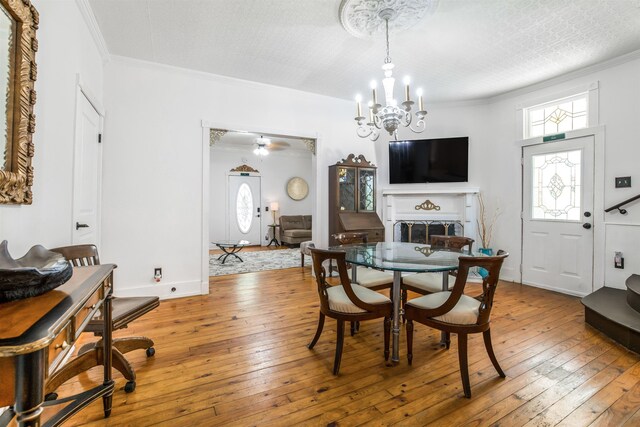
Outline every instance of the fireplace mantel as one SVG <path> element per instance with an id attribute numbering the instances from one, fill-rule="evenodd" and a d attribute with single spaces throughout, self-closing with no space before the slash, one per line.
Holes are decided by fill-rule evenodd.
<path id="1" fill-rule="evenodd" d="M 464 235 L 477 240 L 477 227 L 476 223 L 477 213 L 477 195 L 481 189 L 472 187 L 461 187 L 457 188 L 449 188 L 427 189 L 423 188 L 409 189 L 400 189 L 386 188 L 382 190 L 383 198 L 383 221 L 385 225 L 385 241 L 394 241 L 394 227 L 397 222 L 408 221 L 437 221 L 458 222 L 464 226 Z M 417 208 L 424 204 L 424 208 Z"/>

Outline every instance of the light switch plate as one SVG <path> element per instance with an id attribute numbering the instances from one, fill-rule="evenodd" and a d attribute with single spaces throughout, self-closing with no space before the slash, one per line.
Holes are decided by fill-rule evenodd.
<path id="1" fill-rule="evenodd" d="M 631 187 L 631 177 L 629 176 L 627 177 L 616 177 L 615 180 L 615 188 L 620 188 Z"/>

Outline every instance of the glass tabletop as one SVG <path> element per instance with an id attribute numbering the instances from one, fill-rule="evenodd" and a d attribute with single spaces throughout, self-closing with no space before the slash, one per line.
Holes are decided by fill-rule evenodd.
<path id="1" fill-rule="evenodd" d="M 211 243 L 219 247 L 232 247 L 245 246 L 250 245 L 250 242 L 246 240 L 216 240 Z"/>
<path id="2" fill-rule="evenodd" d="M 484 254 L 462 250 L 440 248 L 422 244 L 399 242 L 380 242 L 382 243 L 358 244 L 336 246 L 329 248 L 346 251 L 346 262 L 358 265 L 385 270 L 409 272 L 437 272 L 454 270 L 458 268 L 458 257 L 463 256 L 484 256 Z"/>

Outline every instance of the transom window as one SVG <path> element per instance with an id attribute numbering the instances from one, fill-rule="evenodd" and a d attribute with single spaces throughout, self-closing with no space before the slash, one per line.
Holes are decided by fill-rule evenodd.
<path id="1" fill-rule="evenodd" d="M 524 122 L 525 130 L 524 134 L 525 138 L 530 138 L 559 133 L 588 127 L 588 93 L 585 92 L 577 95 L 524 109 Z"/>

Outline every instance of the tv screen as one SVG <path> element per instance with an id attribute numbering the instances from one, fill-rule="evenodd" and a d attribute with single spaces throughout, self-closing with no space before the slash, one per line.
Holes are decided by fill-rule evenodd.
<path id="1" fill-rule="evenodd" d="M 389 168 L 390 184 L 423 183 L 462 182 L 468 182 L 468 137 L 397 141 L 390 141 L 389 146 Z"/>

